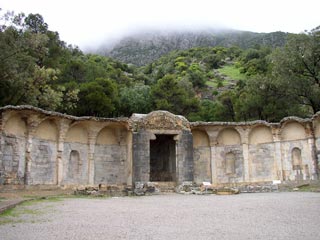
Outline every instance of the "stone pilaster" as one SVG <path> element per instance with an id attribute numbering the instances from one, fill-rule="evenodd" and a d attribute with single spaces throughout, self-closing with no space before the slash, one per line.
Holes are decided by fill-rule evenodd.
<path id="1" fill-rule="evenodd" d="M 176 154 L 177 164 L 176 168 L 177 180 L 178 183 L 182 183 L 184 181 L 193 181 L 194 164 L 193 161 L 193 138 L 191 132 L 187 131 L 182 131 L 182 133 L 181 138 L 179 135 L 179 139 L 176 144 Z"/>
<path id="2" fill-rule="evenodd" d="M 314 180 L 318 180 L 319 178 L 318 166 L 317 151 L 315 137 L 314 130 L 312 126 L 312 123 L 308 123 L 306 127 L 306 132 L 308 136 L 308 144 L 311 154 L 312 165 L 311 170 L 311 179 Z"/>
<path id="3" fill-rule="evenodd" d="M 43 119 L 41 119 L 38 115 L 34 114 L 29 116 L 28 115 L 24 115 L 22 118 L 26 120 L 27 131 L 26 142 L 26 153 L 25 158 L 26 156 L 25 169 L 25 184 L 28 185 L 32 184 L 31 174 L 32 156 L 31 154 L 33 145 L 33 139 L 36 132 L 38 126 Z"/>
<path id="4" fill-rule="evenodd" d="M 281 181 L 285 180 L 283 174 L 283 165 L 282 160 L 281 145 L 281 141 L 280 128 L 276 127 L 272 127 L 272 131 L 274 146 L 274 158 L 276 165 L 276 169 L 275 167 L 276 172 L 277 180 L 281 180 Z"/>
<path id="5" fill-rule="evenodd" d="M 57 173 L 57 185 L 60 186 L 63 180 L 63 173 L 64 169 L 63 168 L 65 159 L 63 159 L 64 143 L 66 135 L 69 129 L 70 120 L 64 119 L 60 119 L 58 127 L 59 131 L 59 133 L 57 145 L 57 158 L 56 163 L 57 163 L 56 167 Z"/>
<path id="6" fill-rule="evenodd" d="M 98 128 L 91 128 L 88 134 L 88 142 L 89 146 L 88 157 L 88 183 L 91 185 L 95 184 L 94 183 L 94 174 L 95 176 L 94 169 L 94 155 L 95 151 L 96 139 L 100 129 Z"/>
<path id="7" fill-rule="evenodd" d="M 246 182 L 250 182 L 251 168 L 251 164 L 249 160 L 249 136 L 250 128 L 246 128 L 236 127 L 237 131 L 240 133 L 241 139 L 242 148 L 243 158 L 243 166 L 244 170 L 243 181 Z"/>
<path id="8" fill-rule="evenodd" d="M 133 136 L 132 132 L 127 131 L 127 151 L 126 172 L 127 184 L 128 186 L 132 186 L 133 184 L 132 180 L 133 180 L 132 176 L 133 168 L 133 153 L 132 149 L 133 141 Z"/>
<path id="9" fill-rule="evenodd" d="M 155 138 L 154 134 L 150 134 L 149 132 L 144 130 L 140 130 L 139 132 L 134 132 L 133 135 L 133 181 L 134 183 L 138 181 L 141 182 L 148 182 L 150 179 L 150 139 Z"/>
<path id="10" fill-rule="evenodd" d="M 210 143 L 210 147 L 211 159 L 210 158 L 211 164 L 211 180 L 213 185 L 218 185 L 217 174 L 216 158 L 217 159 L 216 153 L 217 139 L 219 133 L 219 129 L 212 129 L 208 128 L 210 129 L 206 129 L 206 131 L 208 135 Z"/>

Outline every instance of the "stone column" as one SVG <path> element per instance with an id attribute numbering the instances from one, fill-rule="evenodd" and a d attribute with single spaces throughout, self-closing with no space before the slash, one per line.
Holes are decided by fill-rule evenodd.
<path id="1" fill-rule="evenodd" d="M 274 146 L 274 160 L 276 164 L 276 172 L 277 180 L 281 180 L 281 181 L 285 180 L 283 174 L 283 165 L 282 161 L 281 144 L 281 140 L 280 129 L 277 127 L 272 127 L 272 131 Z"/>

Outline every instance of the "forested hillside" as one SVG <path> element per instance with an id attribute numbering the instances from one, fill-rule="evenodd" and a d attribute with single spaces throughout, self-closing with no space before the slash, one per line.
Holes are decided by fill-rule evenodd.
<path id="1" fill-rule="evenodd" d="M 8 13 L 3 15 L 0 27 L 0 106 L 28 104 L 46 109 L 80 116 L 87 115 L 105 117 L 129 116 L 133 113 L 147 113 L 154 110 L 166 110 L 186 116 L 190 121 L 243 121 L 259 119 L 278 121 L 285 116 L 292 115 L 307 117 L 320 110 L 320 28 L 301 34 L 291 34 L 275 33 L 263 35 L 263 41 L 257 40 L 261 35 L 253 33 L 252 42 L 244 41 L 244 45 L 237 44 L 225 34 L 223 42 L 229 42 L 223 46 L 212 46 L 204 41 L 203 45 L 195 47 L 191 44 L 185 43 L 183 37 L 175 49 L 171 46 L 166 49 L 165 40 L 156 45 L 168 52 L 164 55 L 157 55 L 156 60 L 148 59 L 148 64 L 140 66 L 126 63 L 97 54 L 85 54 L 77 47 L 69 45 L 60 39 L 58 32 L 51 31 L 40 14 L 29 15 Z M 133 49 L 137 56 L 145 56 L 141 48 L 149 48 L 142 43 Z M 183 45 L 186 49 L 182 50 L 178 47 Z M 158 54 L 158 47 L 153 52 Z M 135 61 L 139 64 L 140 57 Z M 125 55 L 123 50 L 124 57 L 133 55 Z"/>
<path id="2" fill-rule="evenodd" d="M 156 60 L 162 56 L 169 53 L 174 50 L 184 50 L 196 47 L 214 47 L 218 46 L 227 47 L 237 46 L 243 49 L 251 48 L 260 45 L 273 48 L 284 46 L 288 33 L 281 32 L 265 33 L 260 33 L 232 30 L 207 30 L 205 31 L 177 31 L 161 32 L 157 31 L 137 34 L 133 34 L 120 40 L 120 42 L 110 47 L 103 47 L 103 46 L 96 50 L 97 53 L 114 58 L 125 63 L 134 63 L 135 65 L 142 66 L 150 63 Z"/>

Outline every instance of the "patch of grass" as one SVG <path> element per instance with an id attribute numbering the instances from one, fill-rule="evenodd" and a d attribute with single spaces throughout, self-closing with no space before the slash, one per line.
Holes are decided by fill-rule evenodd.
<path id="1" fill-rule="evenodd" d="M 217 84 L 215 83 L 211 80 L 207 81 L 206 80 L 206 85 L 210 87 L 214 87 L 215 88 Z"/>
<path id="2" fill-rule="evenodd" d="M 234 80 L 245 80 L 247 76 L 241 73 L 240 72 L 239 68 L 236 68 L 235 65 L 226 65 L 219 69 L 218 70 L 220 73 L 225 75 Z"/>
<path id="3" fill-rule="evenodd" d="M 314 185 L 304 184 L 306 185 L 298 186 L 298 191 L 303 192 L 319 192 L 320 190 L 320 186 L 316 185 Z"/>
<path id="4" fill-rule="evenodd" d="M 1 213 L 0 216 L 1 217 L 18 217 L 19 215 L 19 213 L 14 209 L 16 208 L 10 208 L 12 209 L 8 209 Z"/>
<path id="5" fill-rule="evenodd" d="M 7 210 L 0 214 L 0 225 L 9 224 L 14 224 L 24 222 L 20 217 L 23 215 L 36 215 L 42 213 L 38 210 L 34 210 L 28 209 L 21 207 L 17 206 L 19 207 L 17 207 L 10 209 Z"/>
<path id="6" fill-rule="evenodd" d="M 61 201 L 64 199 L 61 197 L 51 197 L 49 198 L 41 198 L 24 202 L 14 208 L 10 209 L 7 210 L 0 214 L 0 225 L 7 224 L 12 224 L 24 222 L 24 216 L 34 216 L 43 214 L 45 209 L 52 207 L 52 206 L 47 205 L 43 207 L 40 208 L 42 209 L 36 208 L 30 208 L 30 206 L 45 202 L 54 202 Z M 34 223 L 36 222 L 33 218 L 27 217 L 28 221 L 29 222 Z"/>
<path id="7" fill-rule="evenodd" d="M 85 195 L 79 194 L 76 194 L 72 195 L 68 195 L 63 198 L 78 198 L 83 199 L 81 198 L 86 199 L 102 199 L 111 198 L 111 196 L 106 194 L 98 195 Z"/>
<path id="8" fill-rule="evenodd" d="M 228 81 L 226 80 L 212 79 L 208 81 L 206 81 L 206 85 L 210 87 L 217 88 L 222 87 L 228 85 Z"/>
<path id="9" fill-rule="evenodd" d="M 61 201 L 67 196 L 61 195 L 57 196 L 41 197 L 36 198 L 33 200 L 27 201 L 21 204 L 24 205 L 33 205 L 33 204 L 46 201 L 51 202 L 56 202 Z M 34 198 L 34 196 L 26 196 L 28 195 L 24 196 L 24 198 Z"/>
<path id="10" fill-rule="evenodd" d="M 23 221 L 22 220 L 18 220 L 6 219 L 0 219 L 0 225 L 11 224 L 13 224 L 14 227 L 14 224 L 18 223 L 22 223 Z"/>

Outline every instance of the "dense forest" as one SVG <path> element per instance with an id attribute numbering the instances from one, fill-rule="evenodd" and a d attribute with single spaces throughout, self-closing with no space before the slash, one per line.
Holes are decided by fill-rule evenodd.
<path id="1" fill-rule="evenodd" d="M 280 32 L 261 35 L 260 42 L 258 35 L 254 35 L 254 44 L 244 46 L 232 38 L 228 39 L 225 34 L 224 44 L 213 46 L 208 43 L 183 49 L 171 47 L 169 51 L 151 58 L 143 65 L 127 63 L 97 54 L 85 54 L 77 47 L 66 43 L 60 39 L 58 32 L 51 31 L 41 15 L 37 14 L 26 15 L 9 12 L 1 15 L 0 36 L 0 106 L 29 104 L 41 108 L 80 116 L 87 115 L 101 117 L 128 117 L 133 113 L 147 113 L 153 110 L 166 110 L 186 116 L 190 121 L 245 121 L 259 119 L 270 121 L 278 121 L 289 115 L 308 117 L 320 110 L 320 26 L 302 34 L 284 34 Z M 156 48 L 151 51 L 157 52 Z"/>

